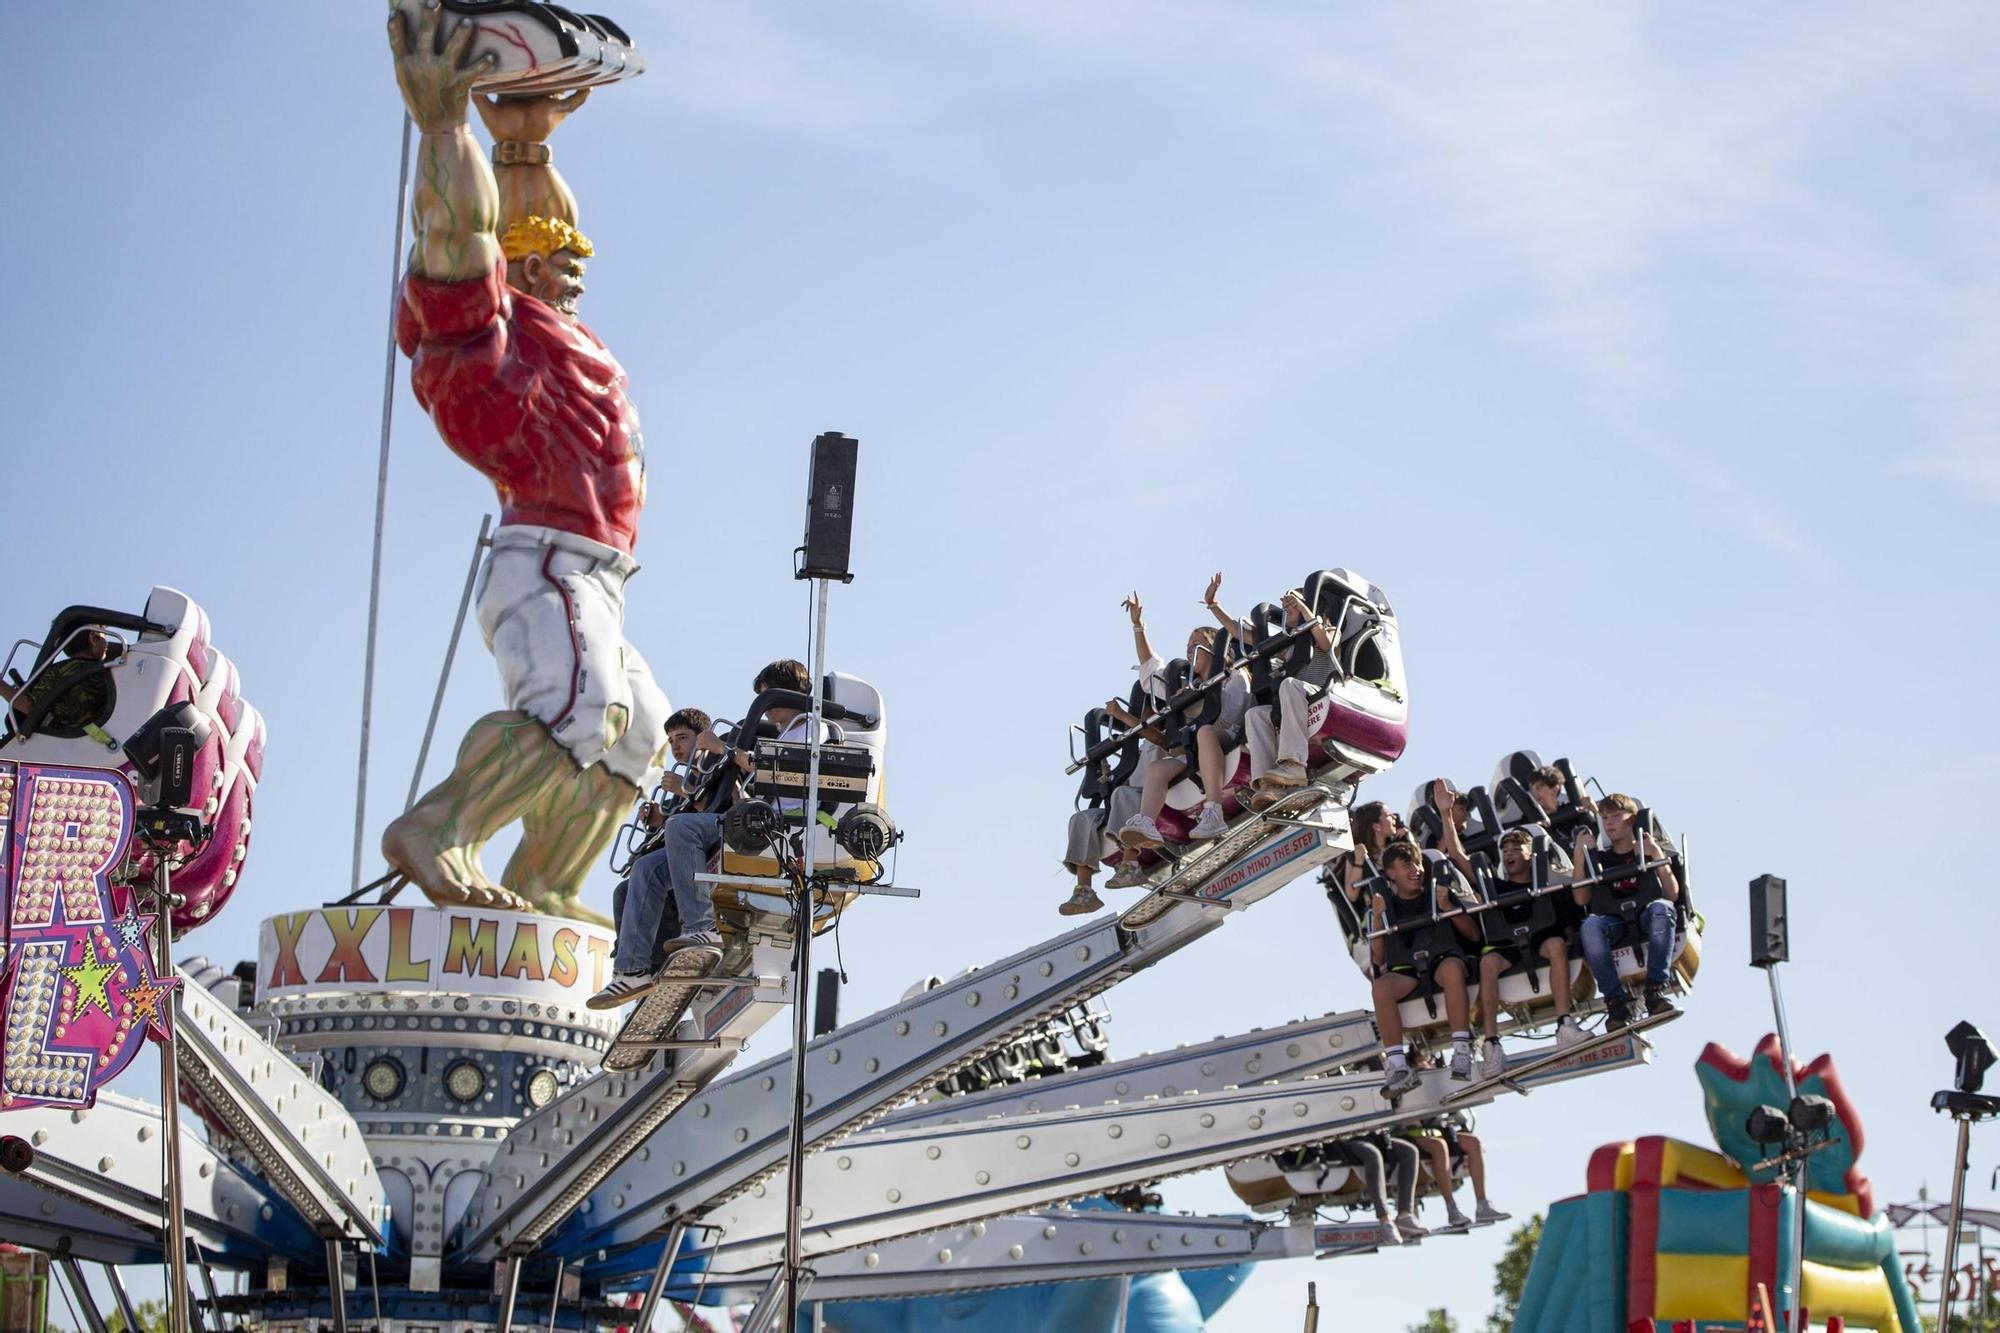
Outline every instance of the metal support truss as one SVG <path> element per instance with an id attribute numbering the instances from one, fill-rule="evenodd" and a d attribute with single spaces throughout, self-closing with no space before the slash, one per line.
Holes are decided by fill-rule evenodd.
<path id="1" fill-rule="evenodd" d="M 816 1256 L 1008 1214 L 1290 1148 L 1397 1126 L 1433 1116 L 1454 1086 L 1442 1069 L 1424 1072 L 1420 1087 L 1393 1104 L 1381 1096 L 1381 1074 L 1368 1072 L 975 1122 L 879 1130 L 806 1160 L 806 1197 L 814 1201 L 804 1240 L 805 1253 Z M 775 1264 L 783 1228 L 775 1180 L 716 1208 L 705 1220 L 721 1228 L 726 1239 L 712 1258 L 722 1275 Z M 1529 1087 L 1645 1062 L 1651 1049 L 1636 1034 L 1595 1052 L 1579 1065 L 1541 1070 Z M 1501 1094 L 1497 1085 L 1453 1103 L 1476 1106 Z"/>
<path id="2" fill-rule="evenodd" d="M 321 1238 L 381 1243 L 385 1219 L 383 1193 L 367 1144 L 347 1108 L 260 1036 L 236 1011 L 184 973 L 177 1017 L 177 1059 L 180 1076 L 258 1164 L 262 1172 Z"/>

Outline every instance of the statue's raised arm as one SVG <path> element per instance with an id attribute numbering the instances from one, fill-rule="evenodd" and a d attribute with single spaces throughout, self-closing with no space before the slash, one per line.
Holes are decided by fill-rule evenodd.
<path id="1" fill-rule="evenodd" d="M 556 126 L 583 104 L 590 92 L 585 87 L 566 96 L 478 97 L 475 105 L 494 142 L 493 160 L 500 196 L 502 230 L 526 218 L 540 217 L 558 220 L 574 228 L 579 224 L 574 194 L 555 167 L 546 141 Z"/>
<path id="2" fill-rule="evenodd" d="M 463 281 L 490 273 L 499 258 L 499 193 L 495 178 L 471 130 L 467 112 L 473 83 L 495 63 L 490 53 L 470 56 L 476 25 L 461 18 L 448 24 L 445 9 L 425 6 L 414 23 L 403 9 L 391 11 L 387 28 L 398 84 L 413 122 L 421 134 L 416 157 L 415 238 L 410 261 L 412 271 L 436 281 Z"/>

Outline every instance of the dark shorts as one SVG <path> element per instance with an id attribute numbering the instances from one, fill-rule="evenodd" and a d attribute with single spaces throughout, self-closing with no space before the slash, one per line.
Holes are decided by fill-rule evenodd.
<path id="1" fill-rule="evenodd" d="M 1540 961 L 1542 948 L 1548 939 L 1565 937 L 1566 932 L 1563 926 L 1556 925 L 1531 934 L 1525 954 Z M 1482 950 L 1482 954 L 1497 953 L 1508 959 L 1511 964 L 1518 965 L 1524 961 L 1524 949 L 1518 945 L 1510 943 L 1489 945 Z"/>

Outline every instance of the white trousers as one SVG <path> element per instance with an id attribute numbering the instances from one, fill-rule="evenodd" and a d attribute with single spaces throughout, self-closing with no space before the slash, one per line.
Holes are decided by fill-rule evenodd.
<path id="1" fill-rule="evenodd" d="M 1310 736 L 1307 729 L 1315 693 L 1305 682 L 1295 677 L 1289 677 L 1279 682 L 1277 704 L 1249 708 L 1245 715 L 1246 741 L 1250 750 L 1251 776 L 1253 781 L 1267 772 L 1278 757 L 1305 763 Z"/>
<path id="2" fill-rule="evenodd" d="M 499 667 L 507 705 L 539 719 L 583 768 L 598 764 L 645 791 L 657 783 L 669 704 L 639 652 L 624 639 L 624 583 L 638 568 L 632 557 L 609 546 L 560 530 L 528 525 L 504 525 L 498 528 L 478 581 L 477 610 L 483 636 Z"/>

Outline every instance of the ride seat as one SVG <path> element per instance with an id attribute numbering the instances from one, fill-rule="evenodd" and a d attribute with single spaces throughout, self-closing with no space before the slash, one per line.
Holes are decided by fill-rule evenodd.
<path id="1" fill-rule="evenodd" d="M 828 672 L 824 687 L 825 696 L 857 717 L 837 724 L 845 743 L 866 745 L 874 757 L 874 770 L 867 783 L 863 801 L 885 807 L 887 718 L 880 692 L 862 678 L 839 672 Z M 724 880 L 713 885 L 713 900 L 719 910 L 758 913 L 786 912 L 784 892 L 770 886 Z M 843 868 L 852 870 L 860 881 L 872 880 L 881 872 L 878 862 L 855 860 L 837 845 L 825 824 L 816 819 L 809 824 L 806 836 L 812 837 L 815 869 Z M 709 870 L 721 874 L 768 878 L 780 875 L 779 863 L 774 855 L 748 856 L 723 846 L 710 860 Z M 816 932 L 828 926 L 859 894 L 831 891 L 814 927 Z M 855 802 L 843 802 L 833 808 L 834 820 Z M 723 916 L 717 917 L 726 929 L 732 924 Z"/>

